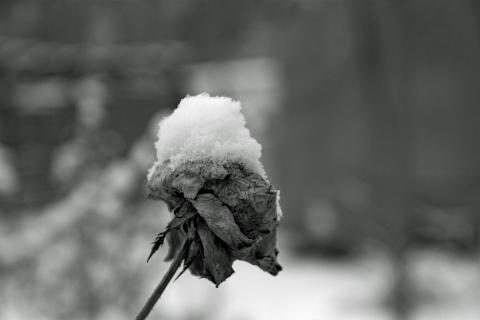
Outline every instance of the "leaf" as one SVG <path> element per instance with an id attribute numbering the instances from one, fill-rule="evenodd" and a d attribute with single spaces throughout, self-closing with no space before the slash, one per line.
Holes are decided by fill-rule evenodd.
<path id="1" fill-rule="evenodd" d="M 152 247 L 149 255 L 147 259 L 147 261 L 148 263 L 150 259 L 157 250 L 163 245 L 166 235 L 167 235 L 169 231 L 168 229 L 164 231 L 159 233 L 153 242 L 153 246 Z"/>
<path id="2" fill-rule="evenodd" d="M 155 252 L 162 246 L 167 235 L 173 230 L 179 228 L 195 215 L 196 211 L 192 204 L 186 201 L 184 201 L 180 207 L 176 209 L 174 213 L 174 217 L 167 226 L 165 231 L 159 233 L 153 243 L 151 251 L 147 259 L 147 263 Z M 173 250 L 171 243 L 169 246 L 170 249 L 168 257 L 175 252 L 170 251 Z"/>
<path id="3" fill-rule="evenodd" d="M 198 195 L 197 199 L 191 201 L 198 213 L 203 218 L 210 229 L 217 236 L 233 249 L 236 249 L 250 246 L 254 241 L 243 234 L 236 223 L 233 216 L 228 207 L 224 206 L 220 200 L 212 194 L 208 193 Z"/>
<path id="4" fill-rule="evenodd" d="M 164 261 L 169 261 L 171 260 L 178 254 L 180 246 L 181 246 L 185 238 L 185 233 L 179 228 L 177 229 L 173 229 L 167 234 L 166 238 L 168 246 L 168 250 L 167 254 L 164 259 Z"/>

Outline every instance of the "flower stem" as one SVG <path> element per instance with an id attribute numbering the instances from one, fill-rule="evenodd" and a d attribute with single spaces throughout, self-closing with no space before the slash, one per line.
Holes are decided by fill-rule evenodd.
<path id="1" fill-rule="evenodd" d="M 159 299 L 176 272 L 180 266 L 188 251 L 190 242 L 189 240 L 186 240 L 182 246 L 180 251 L 176 257 L 172 262 L 167 272 L 162 279 L 149 298 L 140 312 L 135 319 L 138 320 L 142 320 L 146 319 L 148 315 L 151 311 L 156 303 Z"/>

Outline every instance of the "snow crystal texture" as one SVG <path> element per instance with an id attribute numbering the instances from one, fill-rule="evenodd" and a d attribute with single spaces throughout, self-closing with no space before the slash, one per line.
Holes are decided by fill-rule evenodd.
<path id="1" fill-rule="evenodd" d="M 158 139 L 155 145 L 157 152 L 157 161 L 150 170 L 148 178 L 150 178 L 157 165 L 170 159 L 170 167 L 175 168 L 186 161 L 211 160 L 223 163 L 227 161 L 238 161 L 254 172 L 266 177 L 264 169 L 260 161 L 261 153 L 261 145 L 251 136 L 244 117 L 241 112 L 241 103 L 228 97 L 212 96 L 204 93 L 199 95 L 185 97 L 171 115 L 163 119 L 159 124 Z"/>

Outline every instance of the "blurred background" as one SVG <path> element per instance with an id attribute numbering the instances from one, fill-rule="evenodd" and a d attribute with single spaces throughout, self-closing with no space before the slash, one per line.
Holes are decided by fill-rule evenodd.
<path id="1" fill-rule="evenodd" d="M 151 319 L 194 320 L 241 320 L 448 319 L 457 320 L 480 319 L 480 39 L 480 4 L 474 0 L 244 0 L 1 0 L 0 5 L 0 319 L 133 319 L 168 267 L 160 255 L 146 263 L 151 241 L 165 226 L 170 216 L 164 204 L 145 199 L 146 172 L 155 159 L 154 143 L 159 120 L 173 110 L 184 95 L 205 92 L 241 100 L 250 130 L 263 146 L 263 161 L 273 183 L 281 190 L 284 215 L 279 233 L 280 261 L 285 269 L 275 278 L 243 262 L 234 263 L 235 274 L 217 289 L 209 282 L 186 274 L 169 286 L 153 312 Z"/>

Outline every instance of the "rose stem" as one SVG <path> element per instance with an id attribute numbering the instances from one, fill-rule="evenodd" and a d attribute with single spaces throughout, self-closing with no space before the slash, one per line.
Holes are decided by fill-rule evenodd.
<path id="1" fill-rule="evenodd" d="M 161 281 L 155 289 L 136 318 L 136 320 L 142 320 L 146 319 L 148 315 L 158 300 L 180 266 L 188 251 L 190 241 L 186 240 L 184 243 L 179 253 L 176 257 L 172 262 L 167 272 L 164 276 Z"/>

